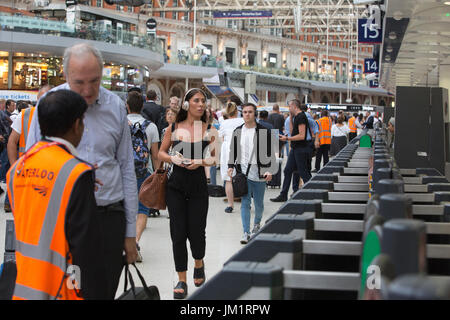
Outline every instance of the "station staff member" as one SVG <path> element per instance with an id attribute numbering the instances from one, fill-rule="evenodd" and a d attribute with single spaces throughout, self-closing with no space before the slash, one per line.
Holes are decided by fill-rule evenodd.
<path id="1" fill-rule="evenodd" d="M 329 154 L 331 143 L 331 132 L 332 122 L 330 116 L 329 118 L 328 110 L 322 110 L 320 119 L 316 120 L 319 126 L 319 130 L 318 135 L 319 139 L 319 143 L 316 143 L 316 147 L 317 151 L 316 153 L 315 170 L 317 173 L 320 169 L 320 165 L 323 157 L 323 165 L 325 166 L 329 161 Z"/>
<path id="2" fill-rule="evenodd" d="M 66 300 L 85 299 L 106 299 L 106 281 L 100 236 L 100 224 L 95 214 L 94 177 L 93 167 L 77 158 L 76 148 L 80 141 L 84 131 L 83 116 L 88 106 L 81 96 L 69 90 L 61 90 L 49 94 L 42 100 L 38 109 L 41 132 L 46 137 L 38 142 L 13 165 L 6 176 L 15 225 L 17 275 L 13 299 L 35 299 L 39 300 L 58 299 Z M 69 265 L 77 266 L 71 270 L 78 270 L 72 279 L 68 279 Z"/>
<path id="3" fill-rule="evenodd" d="M 349 134 L 348 139 L 349 142 L 354 139 L 357 135 L 357 125 L 358 119 L 357 121 L 358 115 L 357 113 L 354 113 L 352 117 L 348 120 L 348 126 L 350 130 Z"/>

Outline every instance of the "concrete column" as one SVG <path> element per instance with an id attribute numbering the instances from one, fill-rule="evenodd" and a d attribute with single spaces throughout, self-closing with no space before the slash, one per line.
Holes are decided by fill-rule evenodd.
<path id="1" fill-rule="evenodd" d="M 189 88 L 189 80 L 187 77 L 185 80 L 185 91 L 187 92 Z"/>

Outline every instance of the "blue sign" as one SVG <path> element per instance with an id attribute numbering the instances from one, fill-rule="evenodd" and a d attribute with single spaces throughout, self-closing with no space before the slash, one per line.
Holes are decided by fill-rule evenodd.
<path id="1" fill-rule="evenodd" d="M 213 13 L 213 17 L 216 18 L 228 18 L 232 19 L 247 18 L 268 18 L 272 17 L 272 11 L 214 11 Z"/>
<path id="2" fill-rule="evenodd" d="M 370 59 L 364 59 L 364 72 L 365 74 L 372 73 L 379 73 L 379 64 L 377 60 L 368 58 Z"/>
<path id="3" fill-rule="evenodd" d="M 369 81 L 369 84 L 370 88 L 377 88 L 379 87 L 379 83 L 378 80 L 373 80 Z"/>
<path id="4" fill-rule="evenodd" d="M 382 27 L 375 28 L 373 24 L 369 25 L 368 26 L 367 20 L 369 19 L 358 19 L 358 43 L 369 43 L 373 44 L 378 43 L 382 43 Z"/>

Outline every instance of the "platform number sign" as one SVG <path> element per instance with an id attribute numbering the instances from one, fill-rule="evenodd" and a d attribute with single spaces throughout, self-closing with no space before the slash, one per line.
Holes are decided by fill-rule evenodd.
<path id="1" fill-rule="evenodd" d="M 378 73 L 379 71 L 378 61 L 374 59 L 365 59 L 364 62 L 364 72 L 365 74 L 372 73 Z"/>
<path id="2" fill-rule="evenodd" d="M 379 86 L 379 81 L 376 79 L 374 80 L 369 81 L 369 87 L 372 88 L 378 88 Z"/>
<path id="3" fill-rule="evenodd" d="M 373 44 L 382 43 L 382 28 L 372 24 L 368 24 L 368 19 L 358 19 L 358 42 L 361 43 L 369 43 Z"/>

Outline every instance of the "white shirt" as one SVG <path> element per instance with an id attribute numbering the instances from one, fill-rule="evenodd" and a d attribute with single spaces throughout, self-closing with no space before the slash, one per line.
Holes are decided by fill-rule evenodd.
<path id="1" fill-rule="evenodd" d="M 247 128 L 245 125 L 242 127 L 240 144 L 241 152 L 241 165 L 242 173 L 246 173 L 248 167 L 249 161 L 251 165 L 247 179 L 254 181 L 262 181 L 259 177 L 257 162 L 257 155 L 253 154 L 250 162 L 250 158 L 254 150 L 254 140 L 256 132 L 256 128 Z"/>
<path id="2" fill-rule="evenodd" d="M 20 135 L 22 130 L 22 111 L 19 115 L 19 116 L 16 117 L 11 125 L 11 128 L 15 131 Z"/>
<path id="3" fill-rule="evenodd" d="M 244 122 L 243 118 L 232 118 L 230 119 L 224 120 L 224 121 L 220 123 L 219 133 L 219 137 L 221 137 L 224 139 L 224 143 L 225 143 L 229 146 L 233 132 L 237 127 L 243 124 L 244 124 Z"/>
<path id="4" fill-rule="evenodd" d="M 348 126 L 346 125 L 342 125 L 344 126 L 338 127 L 335 123 L 332 127 L 331 132 L 331 136 L 333 137 L 337 137 L 346 136 L 349 134 L 350 130 Z"/>
<path id="5" fill-rule="evenodd" d="M 16 108 L 12 113 L 10 117 L 10 119 L 14 122 L 18 117 L 19 113 Z"/>
<path id="6" fill-rule="evenodd" d="M 78 157 L 78 154 L 76 149 L 73 145 L 73 144 L 66 140 L 62 138 L 56 137 L 46 137 L 46 139 L 56 142 L 60 143 L 66 146 L 71 154 L 76 157 Z"/>

